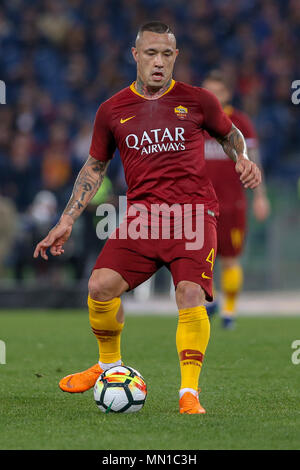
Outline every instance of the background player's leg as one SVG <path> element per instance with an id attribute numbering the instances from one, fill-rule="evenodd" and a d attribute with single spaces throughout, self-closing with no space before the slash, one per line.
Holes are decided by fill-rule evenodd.
<path id="1" fill-rule="evenodd" d="M 178 283 L 176 290 L 176 300 L 179 311 L 179 316 L 176 337 L 176 343 L 180 364 L 181 377 L 180 400 L 186 392 L 192 393 L 198 399 L 198 384 L 203 360 L 210 334 L 210 324 L 204 304 L 205 300 L 205 294 L 202 288 L 198 284 L 188 281 L 182 281 Z M 202 411 L 195 411 L 201 413 L 206 412 L 201 406 Z"/>
<path id="2" fill-rule="evenodd" d="M 219 306 L 219 301 L 217 292 L 214 286 L 213 287 L 213 297 L 214 295 L 213 301 L 209 302 L 205 302 L 205 307 L 208 315 L 210 319 L 218 312 Z"/>
<path id="3" fill-rule="evenodd" d="M 224 297 L 221 316 L 222 316 L 222 324 L 224 328 L 233 328 L 236 314 L 237 300 L 243 284 L 243 272 L 238 257 L 220 257 L 221 267 L 221 284 L 222 292 Z"/>
<path id="4" fill-rule="evenodd" d="M 120 295 L 129 288 L 128 284 L 118 272 L 107 268 L 101 268 L 93 271 L 89 283 L 89 293 L 88 302 L 90 323 L 93 331 L 97 339 L 99 350 L 99 364 L 101 369 L 105 370 L 115 365 L 121 365 L 121 354 L 120 345 L 121 335 L 124 324 L 124 312 L 121 302 Z"/>

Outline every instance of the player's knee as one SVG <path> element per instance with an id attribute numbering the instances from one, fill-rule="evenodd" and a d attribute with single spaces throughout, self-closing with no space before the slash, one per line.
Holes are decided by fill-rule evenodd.
<path id="1" fill-rule="evenodd" d="M 176 291 L 176 297 L 177 303 L 179 308 L 190 308 L 202 305 L 205 299 L 205 295 L 200 285 L 187 281 L 181 281 L 178 285 Z"/>
<path id="2" fill-rule="evenodd" d="M 90 297 L 95 300 L 102 302 L 105 302 L 113 299 L 116 295 L 115 296 L 114 290 L 110 282 L 102 276 L 94 276 L 92 275 L 89 280 L 88 285 L 88 289 Z"/>

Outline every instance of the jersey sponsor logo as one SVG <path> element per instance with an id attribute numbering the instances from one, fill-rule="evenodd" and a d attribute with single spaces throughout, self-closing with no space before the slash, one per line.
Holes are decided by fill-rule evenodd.
<path id="1" fill-rule="evenodd" d="M 121 125 L 122 124 L 134 118 L 135 116 L 136 115 L 123 119 L 122 117 L 120 120 Z"/>
<path id="2" fill-rule="evenodd" d="M 188 109 L 185 107 L 181 105 L 178 105 L 180 106 L 174 108 L 174 111 L 177 117 L 182 120 L 186 118 L 188 113 Z"/>
<path id="3" fill-rule="evenodd" d="M 185 349 L 185 350 L 180 351 L 179 355 L 180 361 L 190 360 L 194 360 L 198 361 L 202 363 L 204 358 L 204 356 L 200 351 L 196 350 L 189 349 Z"/>
<path id="4" fill-rule="evenodd" d="M 125 141 L 128 148 L 137 150 L 141 151 L 141 155 L 148 155 L 161 152 L 165 152 L 178 151 L 185 150 L 184 128 L 180 127 L 176 127 L 173 129 L 166 128 L 164 129 L 152 129 L 149 131 L 143 131 L 142 135 L 133 134 L 133 133 L 126 136 Z"/>

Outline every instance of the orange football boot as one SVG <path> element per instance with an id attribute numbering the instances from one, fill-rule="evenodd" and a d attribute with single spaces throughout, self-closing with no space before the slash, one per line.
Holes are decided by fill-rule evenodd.
<path id="1" fill-rule="evenodd" d="M 180 399 L 179 402 L 180 413 L 183 414 L 205 414 L 206 410 L 200 404 L 198 396 L 194 396 L 192 393 L 187 391 L 183 395 Z"/>
<path id="2" fill-rule="evenodd" d="M 88 390 L 94 386 L 98 378 L 103 371 L 98 363 L 84 371 L 77 373 L 68 375 L 61 379 L 59 383 L 60 390 L 71 393 L 82 393 Z"/>

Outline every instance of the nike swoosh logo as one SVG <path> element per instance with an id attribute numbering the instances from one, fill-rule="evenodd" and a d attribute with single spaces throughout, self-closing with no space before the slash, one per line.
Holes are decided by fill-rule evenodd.
<path id="1" fill-rule="evenodd" d="M 195 357 L 195 353 L 190 353 L 186 352 L 185 355 L 186 358 Z"/>
<path id="2" fill-rule="evenodd" d="M 121 118 L 120 121 L 121 125 L 122 124 L 135 117 L 135 115 L 128 118 L 124 119 Z"/>
<path id="3" fill-rule="evenodd" d="M 114 397 L 112 401 L 106 410 L 105 413 L 106 414 L 110 412 L 112 405 L 115 399 Z"/>
<path id="4" fill-rule="evenodd" d="M 205 275 L 205 272 L 202 272 L 202 278 L 207 279 L 211 279 L 211 277 Z"/>
<path id="5" fill-rule="evenodd" d="M 71 381 L 73 377 L 73 374 L 68 380 L 66 384 L 66 387 L 71 389 L 75 387 L 71 384 Z"/>
<path id="6" fill-rule="evenodd" d="M 180 361 L 184 361 L 190 359 L 192 359 L 198 361 L 202 363 L 204 358 L 204 356 L 200 351 L 196 350 L 182 350 L 179 355 L 180 359 Z"/>

